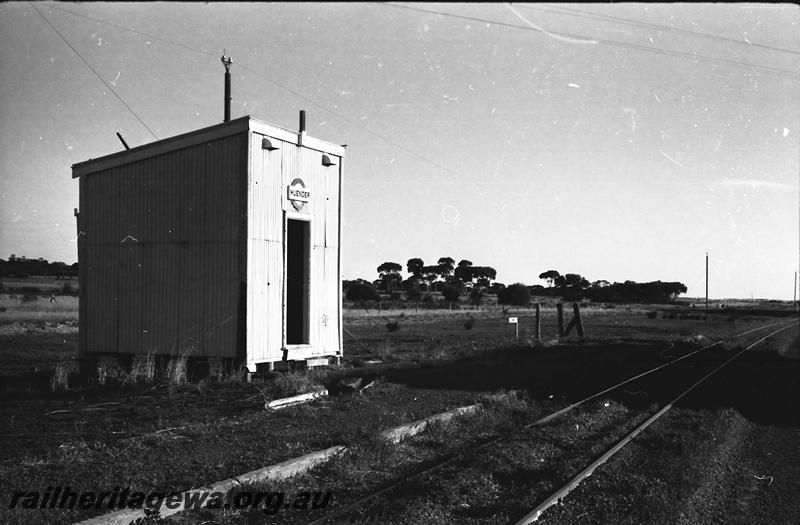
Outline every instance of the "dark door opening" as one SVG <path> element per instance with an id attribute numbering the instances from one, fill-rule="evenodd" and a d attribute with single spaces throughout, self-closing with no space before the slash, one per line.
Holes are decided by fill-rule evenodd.
<path id="1" fill-rule="evenodd" d="M 309 313 L 310 221 L 287 219 L 286 248 L 286 344 L 309 344 Z"/>

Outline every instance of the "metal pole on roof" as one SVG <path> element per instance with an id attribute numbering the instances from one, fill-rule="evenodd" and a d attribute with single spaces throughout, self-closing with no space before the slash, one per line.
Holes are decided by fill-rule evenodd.
<path id="1" fill-rule="evenodd" d="M 231 57 L 226 57 L 224 51 L 221 60 L 225 68 L 225 93 L 224 116 L 224 122 L 230 121 L 231 93 L 231 86 L 230 67 L 232 63 Z"/>

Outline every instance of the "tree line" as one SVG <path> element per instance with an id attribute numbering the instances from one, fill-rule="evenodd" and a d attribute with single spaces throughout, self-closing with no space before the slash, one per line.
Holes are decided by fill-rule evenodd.
<path id="1" fill-rule="evenodd" d="M 496 295 L 498 304 L 523 306 L 529 304 L 532 296 L 559 297 L 566 301 L 590 300 L 595 302 L 650 303 L 673 303 L 678 296 L 688 290 L 684 283 L 659 281 L 640 283 L 628 280 L 622 283 L 603 280 L 591 282 L 580 274 L 574 273 L 562 274 L 555 270 L 548 270 L 538 275 L 547 285 L 516 283 L 508 286 L 496 281 L 497 273 L 491 266 L 475 266 L 471 260 L 461 260 L 457 265 L 452 257 L 442 257 L 433 265 L 426 265 L 421 258 L 411 258 L 406 262 L 407 279 L 402 277 L 403 265 L 388 260 L 377 267 L 378 278 L 373 281 L 359 279 L 342 282 L 346 299 L 364 304 L 367 301 L 381 301 L 384 293 L 391 299 L 401 299 L 404 293 L 407 300 L 418 303 L 422 301 L 433 302 L 432 292 L 436 292 L 451 305 L 459 302 L 463 295 L 471 305 L 479 305 L 488 294 Z"/>
<path id="2" fill-rule="evenodd" d="M 50 262 L 43 258 L 33 259 L 11 255 L 8 260 L 0 259 L 0 277 L 13 278 L 27 278 L 30 276 L 43 276 L 54 277 L 57 279 L 78 277 L 78 263 L 69 264 L 62 262 Z"/>

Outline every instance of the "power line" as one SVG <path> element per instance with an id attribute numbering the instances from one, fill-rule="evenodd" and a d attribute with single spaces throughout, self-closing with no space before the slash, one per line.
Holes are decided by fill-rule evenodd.
<path id="1" fill-rule="evenodd" d="M 199 53 L 217 59 L 218 55 L 177 42 L 152 34 L 134 29 L 124 26 L 75 12 L 55 6 L 50 6 L 50 8 L 81 18 L 93 21 L 97 23 L 113 27 L 122 30 L 164 42 L 181 48 Z"/>
<path id="2" fill-rule="evenodd" d="M 589 38 L 597 43 L 611 46 L 637 50 L 675 57 L 710 61 L 732 66 L 739 66 L 796 80 L 800 77 L 800 72 L 716 57 L 712 57 L 705 55 L 665 49 L 606 39 L 564 32 L 548 31 L 538 28 L 503 22 L 483 18 L 444 12 L 423 8 L 387 3 L 380 5 L 461 19 L 507 27 L 554 35 L 564 38 L 584 40 Z"/>
<path id="3" fill-rule="evenodd" d="M 242 62 L 238 62 L 238 66 L 265 81 L 324 111 L 377 138 L 429 164 L 454 175 L 461 175 L 440 163 L 429 158 L 371 130 L 357 122 L 334 111 L 306 96 L 290 88 L 279 83 L 251 68 Z M 78 13 L 58 7 L 52 7 L 54 9 L 82 18 L 156 40 L 207 56 L 218 58 L 215 54 L 152 34 Z M 492 191 L 489 187 L 474 181 L 467 179 L 471 183 L 487 191 Z"/>
<path id="4" fill-rule="evenodd" d="M 31 1 L 30 4 L 40 16 L 53 30 L 62 40 L 80 59 L 94 74 L 115 96 L 153 136 L 158 141 L 158 137 L 142 119 L 102 77 L 67 40 Z"/>
<path id="5" fill-rule="evenodd" d="M 603 21 L 608 21 L 620 24 L 653 29 L 661 31 L 678 33 L 707 38 L 725 42 L 734 43 L 747 46 L 800 55 L 800 51 L 783 48 L 720 36 L 702 32 L 683 29 L 648 22 L 592 12 L 571 8 L 545 4 L 544 6 L 536 5 L 535 6 L 522 4 L 517 6 L 527 9 L 537 10 L 559 14 Z"/>

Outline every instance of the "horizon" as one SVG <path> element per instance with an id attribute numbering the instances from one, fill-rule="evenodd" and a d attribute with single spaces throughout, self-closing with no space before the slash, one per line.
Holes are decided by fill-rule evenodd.
<path id="1" fill-rule="evenodd" d="M 788 288 L 800 261 L 800 105 L 796 95 L 800 69 L 800 9 L 794 5 L 698 4 L 355 4 L 114 4 L 7 3 L 0 6 L 0 41 L 9 52 L 0 62 L 2 192 L 0 196 L 0 254 L 40 254 L 49 261 L 77 262 L 73 208 L 79 208 L 77 182 L 71 178 L 71 164 L 121 151 L 116 131 L 133 147 L 222 122 L 222 51 L 233 58 L 232 119 L 247 115 L 294 130 L 299 109 L 306 109 L 308 135 L 349 147 L 343 165 L 343 279 L 375 279 L 377 266 L 388 260 L 402 265 L 415 256 L 432 265 L 443 256 L 497 269 L 498 282 L 539 284 L 538 274 L 550 269 L 611 282 L 678 281 L 689 287 L 683 298 L 704 296 L 705 253 L 709 252 L 709 299 L 793 300 Z"/>

